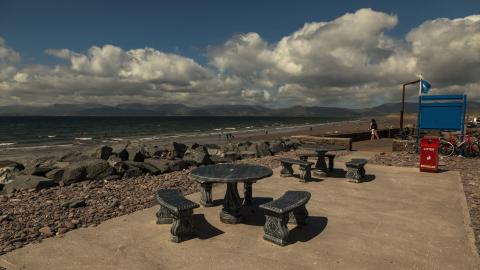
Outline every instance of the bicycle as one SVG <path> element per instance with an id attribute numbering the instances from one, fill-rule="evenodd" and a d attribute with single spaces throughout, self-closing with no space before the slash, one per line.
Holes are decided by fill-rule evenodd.
<path id="1" fill-rule="evenodd" d="M 478 157 L 480 154 L 480 144 L 479 139 L 475 137 L 470 135 L 465 135 L 462 141 L 459 140 L 458 136 L 447 133 L 449 134 L 448 138 L 442 138 L 440 142 L 439 154 L 443 156 L 451 156 L 455 153 L 462 154 L 466 157 Z"/>

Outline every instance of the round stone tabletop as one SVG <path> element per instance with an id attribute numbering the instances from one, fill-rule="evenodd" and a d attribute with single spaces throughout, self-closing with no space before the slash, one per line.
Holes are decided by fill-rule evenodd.
<path id="1" fill-rule="evenodd" d="M 195 180 L 199 182 L 215 182 L 220 183 L 243 182 L 254 181 L 271 176 L 273 173 L 271 169 L 267 167 L 258 165 L 248 164 L 233 164 L 219 164 L 211 165 L 200 167 L 193 169 L 191 173 L 191 177 Z"/>

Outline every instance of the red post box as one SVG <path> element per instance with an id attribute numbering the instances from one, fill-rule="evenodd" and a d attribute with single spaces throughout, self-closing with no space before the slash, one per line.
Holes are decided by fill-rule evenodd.
<path id="1" fill-rule="evenodd" d="M 420 171 L 425 172 L 438 172 L 438 152 L 440 143 L 440 139 L 437 137 L 425 137 L 421 139 L 420 146 Z"/>

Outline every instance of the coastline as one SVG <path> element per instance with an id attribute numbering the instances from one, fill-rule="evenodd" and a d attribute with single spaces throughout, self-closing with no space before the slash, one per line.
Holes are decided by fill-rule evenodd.
<path id="1" fill-rule="evenodd" d="M 84 152 L 88 152 L 96 148 L 101 145 L 120 146 L 128 143 L 135 144 L 142 144 L 148 146 L 160 145 L 173 142 L 174 141 L 184 143 L 188 145 L 193 143 L 204 144 L 223 144 L 228 143 L 224 134 L 229 133 L 234 135 L 232 142 L 272 140 L 281 137 L 288 137 L 296 135 L 328 136 L 337 134 L 368 131 L 370 118 L 359 118 L 359 119 L 340 121 L 312 124 L 303 124 L 290 126 L 282 126 L 270 128 L 245 130 L 224 129 L 221 131 L 185 133 L 173 135 L 171 134 L 163 134 L 147 136 L 134 136 L 113 140 L 91 141 L 93 142 L 84 141 L 72 144 L 34 146 L 16 147 L 11 147 L 0 149 L 0 159 L 18 160 L 33 159 L 43 156 L 60 156 L 66 153 L 75 151 Z M 398 126 L 398 120 L 390 117 L 377 118 L 380 128 L 391 127 L 393 128 Z M 267 130 L 268 134 L 264 131 Z"/>

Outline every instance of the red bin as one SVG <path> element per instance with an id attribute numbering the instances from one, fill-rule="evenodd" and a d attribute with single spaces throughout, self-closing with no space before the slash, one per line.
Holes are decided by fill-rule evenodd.
<path id="1" fill-rule="evenodd" d="M 440 139 L 437 137 L 425 137 L 421 139 L 420 146 L 420 171 L 425 172 L 438 172 L 438 152 L 440 143 Z"/>

